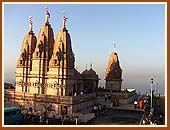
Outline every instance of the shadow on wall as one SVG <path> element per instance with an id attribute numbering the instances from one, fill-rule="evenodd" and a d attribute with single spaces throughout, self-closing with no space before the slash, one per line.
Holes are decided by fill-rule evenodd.
<path id="1" fill-rule="evenodd" d="M 165 96 L 160 96 L 160 110 L 163 115 L 165 115 Z"/>

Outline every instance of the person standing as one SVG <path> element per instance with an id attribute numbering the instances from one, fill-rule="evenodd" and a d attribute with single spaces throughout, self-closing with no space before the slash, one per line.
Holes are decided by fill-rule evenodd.
<path id="1" fill-rule="evenodd" d="M 134 103 L 134 109 L 138 108 L 137 107 L 138 102 L 135 100 Z"/>
<path id="2" fill-rule="evenodd" d="M 144 103 L 142 99 L 139 101 L 139 105 L 140 109 L 143 109 L 144 105 Z"/>
<path id="3" fill-rule="evenodd" d="M 39 117 L 39 123 L 42 124 L 43 124 L 43 118 L 42 113 Z"/>
<path id="4" fill-rule="evenodd" d="M 105 103 L 108 99 L 108 97 L 106 93 L 105 96 Z"/>

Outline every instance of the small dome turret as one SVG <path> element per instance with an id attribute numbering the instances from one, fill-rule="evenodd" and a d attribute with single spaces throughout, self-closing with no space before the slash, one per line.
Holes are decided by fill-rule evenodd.
<path id="1" fill-rule="evenodd" d="M 96 73 L 92 68 L 88 71 L 88 75 L 91 77 L 96 77 Z"/>
<path id="2" fill-rule="evenodd" d="M 88 78 L 98 79 L 98 75 L 96 73 L 92 68 L 92 64 L 89 66 L 91 66 L 89 70 L 87 70 L 87 67 L 82 73 L 83 77 Z"/>

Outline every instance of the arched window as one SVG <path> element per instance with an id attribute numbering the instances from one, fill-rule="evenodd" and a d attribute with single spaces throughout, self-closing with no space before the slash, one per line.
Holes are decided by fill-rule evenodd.
<path id="1" fill-rule="evenodd" d="M 57 64 L 57 60 L 55 58 L 54 63 L 56 66 Z"/>
<path id="2" fill-rule="evenodd" d="M 38 57 L 38 52 L 36 52 L 36 56 Z"/>

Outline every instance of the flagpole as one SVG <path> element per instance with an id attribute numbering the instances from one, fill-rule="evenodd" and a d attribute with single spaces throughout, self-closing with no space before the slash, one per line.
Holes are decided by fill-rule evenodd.
<path id="1" fill-rule="evenodd" d="M 152 97 L 153 99 L 152 95 L 153 97 L 152 93 L 153 89 L 152 91 L 153 87 L 153 78 L 151 78 L 151 109 L 153 107 L 152 103 L 153 101 Z"/>
<path id="2" fill-rule="evenodd" d="M 46 8 L 45 6 L 46 14 L 46 23 L 48 23 L 49 22 L 50 14 L 48 10 L 48 5 Z"/>
<path id="3" fill-rule="evenodd" d="M 32 20 L 32 16 L 29 16 L 29 27 L 30 25 L 29 29 L 30 27 L 30 33 L 32 31 L 32 27 L 33 21 Z"/>
<path id="4" fill-rule="evenodd" d="M 63 17 L 63 25 L 65 29 L 66 25 L 66 22 L 68 18 L 67 18 L 65 14 L 66 12 L 67 11 L 62 11 Z"/>
<path id="5" fill-rule="evenodd" d="M 65 20 L 64 19 L 66 11 L 62 11 L 63 19 L 63 27 L 65 27 Z"/>

